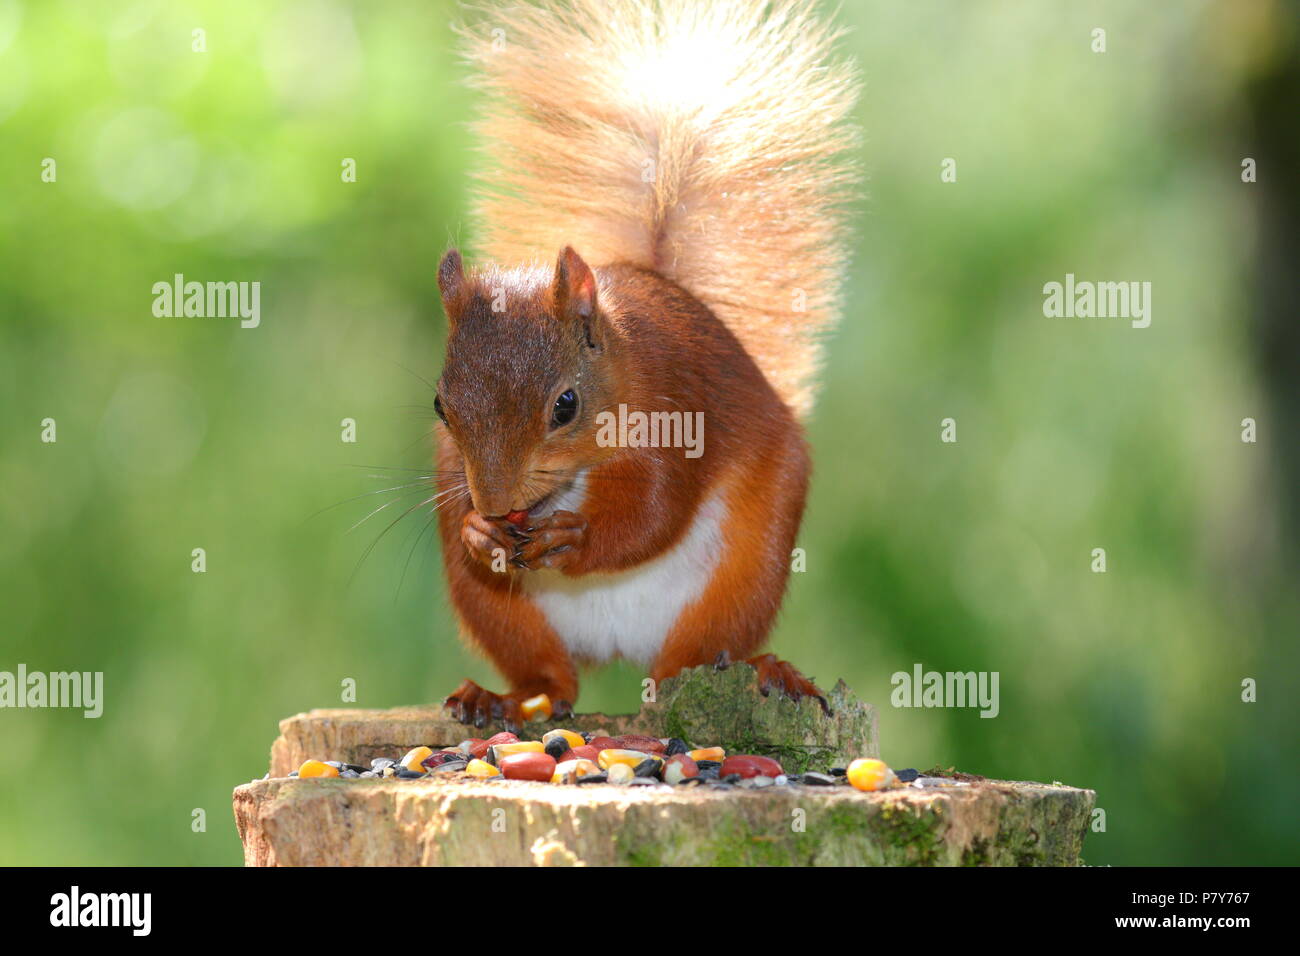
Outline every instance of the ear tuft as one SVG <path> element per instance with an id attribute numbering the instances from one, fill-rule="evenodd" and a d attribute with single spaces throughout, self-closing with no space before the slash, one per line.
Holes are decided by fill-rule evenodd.
<path id="1" fill-rule="evenodd" d="M 596 283 L 594 275 L 586 263 L 571 246 L 566 246 L 559 255 L 557 262 L 553 290 L 556 312 L 559 317 L 589 322 L 596 313 Z"/>
<path id="2" fill-rule="evenodd" d="M 465 279 L 462 258 L 457 249 L 453 248 L 445 253 L 438 268 L 437 277 L 437 283 L 445 304 L 449 304 L 457 299 L 464 287 Z"/>

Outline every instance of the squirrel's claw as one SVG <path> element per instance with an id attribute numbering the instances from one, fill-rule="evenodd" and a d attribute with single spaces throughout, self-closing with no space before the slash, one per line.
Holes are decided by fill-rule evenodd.
<path id="1" fill-rule="evenodd" d="M 501 725 L 507 730 L 517 733 L 523 722 L 519 698 L 514 694 L 501 695 L 486 690 L 467 678 L 443 703 L 454 719 L 461 723 L 471 724 L 477 728 L 484 728 L 490 720 Z"/>
<path id="2" fill-rule="evenodd" d="M 473 706 L 483 689 L 473 681 L 466 679 L 461 684 L 453 693 L 444 699 L 443 706 L 450 712 L 454 719 L 462 723 L 471 723 L 473 719 Z"/>
<path id="3" fill-rule="evenodd" d="M 527 535 L 516 544 L 514 555 L 516 566 L 529 569 L 538 568 L 562 569 L 571 565 L 585 542 L 587 523 L 585 518 L 573 512 L 557 511 L 551 515 L 537 520 Z"/>
<path id="4" fill-rule="evenodd" d="M 749 658 L 746 662 L 757 668 L 759 689 L 763 696 L 767 696 L 774 690 L 795 702 L 802 700 L 806 696 L 817 700 L 826 716 L 831 717 L 832 713 L 822 691 L 811 681 L 806 678 L 792 665 L 779 659 L 772 653 Z"/>

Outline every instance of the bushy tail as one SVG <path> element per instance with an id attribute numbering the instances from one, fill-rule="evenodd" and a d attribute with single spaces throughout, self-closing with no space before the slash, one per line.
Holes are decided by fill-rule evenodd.
<path id="1" fill-rule="evenodd" d="M 848 258 L 845 207 L 858 177 L 851 155 L 858 135 L 849 118 L 859 85 L 854 67 L 832 55 L 840 31 L 815 15 L 813 0 L 542 0 L 532 5 L 492 7 L 464 30 L 469 57 L 488 100 L 477 127 L 483 150 L 476 206 L 482 253 L 503 264 L 549 260 L 568 243 L 595 266 L 630 261 L 675 280 L 712 309 L 737 336 L 784 400 L 802 416 L 811 408 L 822 335 L 837 319 L 841 278 Z"/>

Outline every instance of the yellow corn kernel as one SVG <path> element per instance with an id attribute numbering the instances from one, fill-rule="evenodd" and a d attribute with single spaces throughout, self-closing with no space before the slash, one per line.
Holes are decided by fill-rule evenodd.
<path id="1" fill-rule="evenodd" d="M 662 758 L 657 755 L 648 754 L 640 751 L 625 749 L 606 749 L 599 752 L 598 757 L 598 762 L 601 769 L 608 769 L 617 764 L 625 764 L 633 769 L 647 759 L 653 759 L 662 763 Z"/>
<path id="2" fill-rule="evenodd" d="M 541 694 L 522 701 L 520 707 L 522 716 L 525 721 L 542 721 L 549 720 L 554 712 L 549 696 L 545 694 Z"/>
<path id="3" fill-rule="evenodd" d="M 877 759 L 861 758 L 851 762 L 847 769 L 847 776 L 850 783 L 856 788 L 863 791 L 876 791 L 888 788 L 895 782 L 895 776 L 893 772 L 883 761 Z"/>
<path id="4" fill-rule="evenodd" d="M 570 748 L 575 748 L 585 744 L 585 740 L 581 734 L 572 731 L 561 729 L 556 729 L 549 731 L 543 735 L 542 740 L 543 745 L 549 744 L 553 739 L 562 738 L 567 742 Z"/>
<path id="5" fill-rule="evenodd" d="M 319 760 L 309 759 L 302 764 L 298 772 L 299 778 L 328 778 L 339 777 L 340 773 L 338 769 Z"/>
<path id="6" fill-rule="evenodd" d="M 421 746 L 412 749 L 399 761 L 399 765 L 408 771 L 417 772 L 426 772 L 425 768 L 422 766 L 422 762 L 433 754 L 433 750 L 426 746 Z"/>
<path id="7" fill-rule="evenodd" d="M 521 741 L 521 742 L 493 745 L 488 752 L 488 762 L 499 766 L 501 758 L 519 753 L 543 752 L 545 745 L 540 741 Z"/>
<path id="8" fill-rule="evenodd" d="M 632 766 L 623 763 L 619 763 L 611 766 L 608 771 L 607 782 L 611 784 L 627 784 L 634 778 L 635 774 Z"/>
<path id="9" fill-rule="evenodd" d="M 720 747 L 713 747 L 690 751 L 688 755 L 697 762 L 703 760 L 720 762 L 725 759 L 726 754 L 724 748 Z"/>
<path id="10" fill-rule="evenodd" d="M 473 759 L 467 765 L 464 772 L 474 777 L 484 779 L 501 775 L 501 771 L 496 767 L 481 759 Z"/>
<path id="11" fill-rule="evenodd" d="M 557 764 L 556 768 L 551 780 L 552 783 L 565 783 L 571 774 L 578 778 L 598 773 L 600 769 L 595 762 L 584 758 L 578 758 Z"/>

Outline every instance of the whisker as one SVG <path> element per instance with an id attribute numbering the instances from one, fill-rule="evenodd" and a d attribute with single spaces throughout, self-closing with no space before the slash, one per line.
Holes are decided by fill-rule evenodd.
<path id="1" fill-rule="evenodd" d="M 394 597 L 394 605 L 398 601 L 413 555 L 427 532 L 435 525 L 438 509 L 434 507 L 416 537 L 408 552 Z"/>
<path id="2" fill-rule="evenodd" d="M 413 505 L 387 525 L 379 535 L 365 550 L 361 556 L 349 579 L 349 587 L 355 578 L 361 567 L 377 545 L 399 522 L 412 513 L 426 505 L 433 504 L 432 512 L 436 512 L 445 502 L 440 502 L 436 499 L 462 489 L 451 489 L 447 491 L 430 497 Z"/>
<path id="3" fill-rule="evenodd" d="M 409 467 L 391 466 L 367 464 L 358 464 L 346 463 L 346 467 L 380 470 L 399 471 L 422 471 L 429 467 L 427 464 L 419 467 Z M 460 470 L 445 470 L 435 469 L 433 474 L 451 474 L 463 476 L 464 472 Z"/>
<path id="4" fill-rule="evenodd" d="M 358 500 L 376 495 L 420 489 L 431 486 L 426 479 L 432 476 L 420 476 L 420 478 L 398 484 L 391 487 L 362 493 L 357 495 L 351 496 L 322 508 L 304 518 L 302 523 L 305 524 L 313 520 L 326 512 Z M 370 476 L 386 480 L 392 480 L 391 476 Z"/>
<path id="5" fill-rule="evenodd" d="M 370 518 L 394 504 L 400 501 L 403 496 L 398 496 L 375 509 L 351 526 L 348 530 L 350 532 L 354 530 Z M 434 502 L 450 493 L 450 490 L 439 492 L 428 499 L 425 503 Z"/>
<path id="6" fill-rule="evenodd" d="M 396 362 L 393 363 L 393 364 L 417 378 L 422 382 L 432 391 L 436 392 L 436 386 L 421 375 L 408 367 Z"/>

